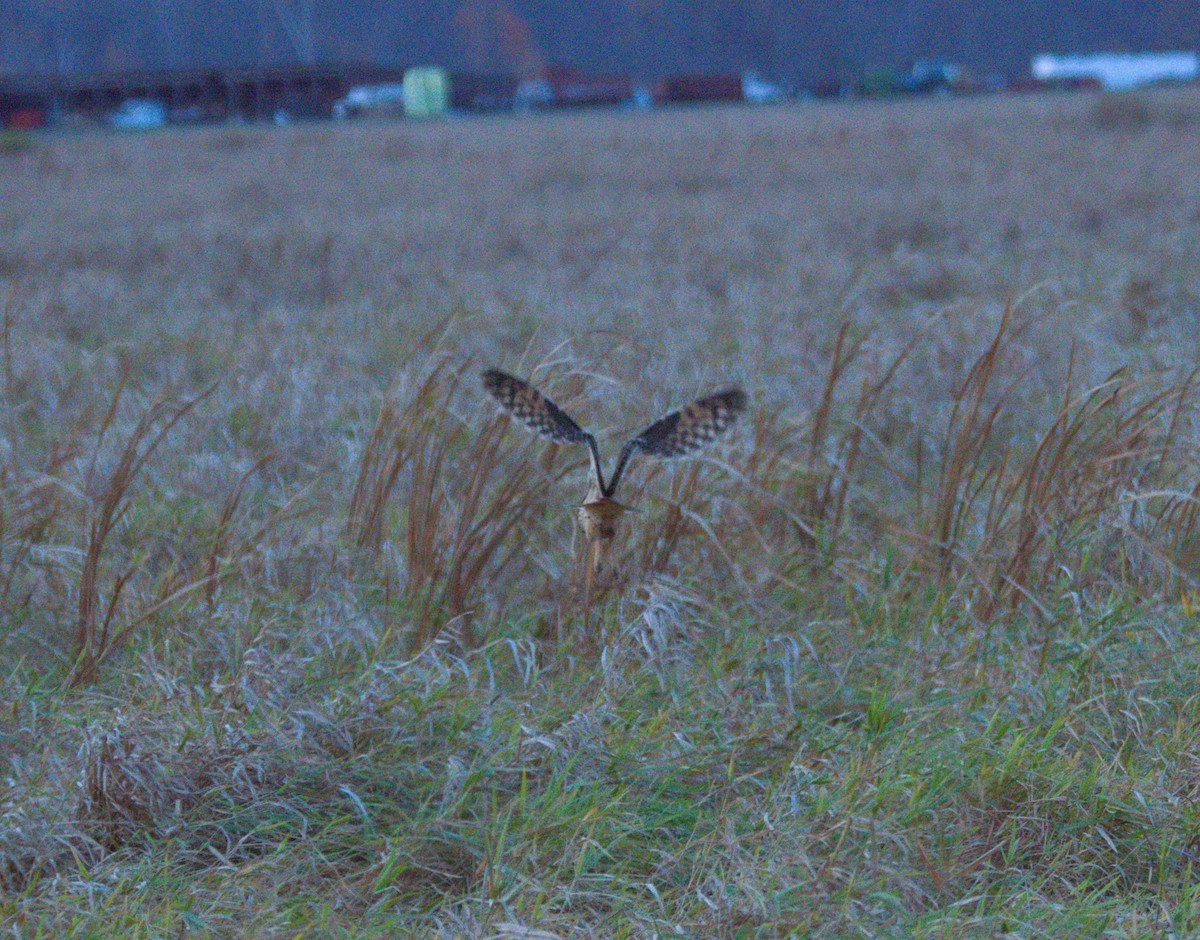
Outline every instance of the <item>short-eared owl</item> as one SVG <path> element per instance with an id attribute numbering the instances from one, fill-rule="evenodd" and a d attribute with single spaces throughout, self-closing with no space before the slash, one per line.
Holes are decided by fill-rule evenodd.
<path id="1" fill-rule="evenodd" d="M 691 455 L 722 434 L 736 419 L 747 404 L 743 390 L 734 388 L 698 400 L 678 411 L 672 412 L 649 426 L 622 447 L 610 480 L 605 480 L 596 440 L 560 408 L 527 382 L 495 369 L 488 369 L 482 375 L 484 387 L 503 408 L 535 433 L 558 443 L 582 443 L 588 446 L 591 464 L 591 478 L 587 497 L 578 510 L 578 518 L 586 539 L 585 593 L 589 606 L 593 588 L 616 580 L 617 566 L 613 559 L 619 520 L 628 508 L 613 497 L 627 464 L 635 450 L 662 460 Z M 585 608 L 585 630 L 588 615 Z"/>
<path id="2" fill-rule="evenodd" d="M 587 503 L 613 499 L 627 463 L 636 450 L 661 460 L 692 455 L 718 437 L 733 423 L 746 406 L 746 395 L 740 388 L 733 388 L 698 400 L 654 422 L 622 447 L 610 479 L 606 482 L 601 464 L 596 440 L 559 407 L 527 382 L 496 369 L 483 372 L 483 386 L 503 408 L 538 435 L 560 443 L 583 443 L 588 446 L 591 459 L 591 486 Z"/>

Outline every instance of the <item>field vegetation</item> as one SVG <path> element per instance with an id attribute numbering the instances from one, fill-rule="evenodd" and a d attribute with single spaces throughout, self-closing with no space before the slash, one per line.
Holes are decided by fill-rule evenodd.
<path id="1" fill-rule="evenodd" d="M 564 114 L 445 121 L 33 134 L 0 149 L 0 926 L 11 937 L 1184 937 L 1200 932 L 1200 556 L 1197 367 L 1200 362 L 1200 91 L 1192 87 L 1121 96 L 1075 95 Z M 585 453 L 537 441 L 497 413 L 477 377 L 492 364 L 531 379 L 600 436 L 605 453 L 670 408 L 737 381 L 753 403 L 732 438 L 692 462 L 634 462 L 621 499 L 632 504 L 622 584 L 584 603 L 573 512 L 586 490 Z"/>

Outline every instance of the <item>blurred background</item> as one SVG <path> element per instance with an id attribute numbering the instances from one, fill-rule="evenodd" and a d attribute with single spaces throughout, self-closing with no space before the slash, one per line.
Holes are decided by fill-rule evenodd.
<path id="1" fill-rule="evenodd" d="M 457 70 L 532 79 L 557 66 L 587 74 L 626 75 L 639 83 L 679 74 L 755 71 L 786 88 L 817 91 L 886 84 L 888 75 L 905 73 L 919 60 L 942 59 L 960 69 L 956 79 L 988 86 L 1029 79 L 1031 58 L 1041 53 L 1152 52 L 1195 48 L 1200 34 L 1200 6 L 1188 0 L 1155 0 L 1134 4 L 1105 0 L 1017 0 L 997 5 L 961 0 L 889 0 L 865 4 L 842 0 L 800 4 L 779 0 L 692 2 L 685 0 L 594 0 L 547 3 L 542 0 L 435 0 L 425 3 L 334 0 L 236 0 L 215 5 L 190 0 L 3 1 L 0 5 L 0 76 L 60 76 L 144 70 L 215 69 L 342 63 L 394 68 L 429 64 Z"/>

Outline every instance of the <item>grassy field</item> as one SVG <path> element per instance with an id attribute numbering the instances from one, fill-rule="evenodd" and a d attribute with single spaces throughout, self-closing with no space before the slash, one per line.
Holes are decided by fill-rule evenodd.
<path id="1" fill-rule="evenodd" d="M 12 937 L 1186 937 L 1200 932 L 1200 556 L 1197 365 L 1200 361 L 1200 88 L 1145 93 L 542 115 L 429 123 L 223 127 L 127 136 L 79 131 L 0 140 L 0 928 Z M 692 462 L 634 462 L 622 498 L 633 505 L 619 587 L 584 601 L 573 512 L 586 490 L 585 453 L 535 440 L 497 413 L 477 375 L 492 364 L 534 380 L 600 436 L 605 454 L 664 411 L 737 381 L 753 404 L 731 438 Z"/>

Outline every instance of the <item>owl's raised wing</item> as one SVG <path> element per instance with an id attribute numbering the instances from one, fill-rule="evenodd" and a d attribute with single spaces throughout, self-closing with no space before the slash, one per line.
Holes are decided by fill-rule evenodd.
<path id="1" fill-rule="evenodd" d="M 498 369 L 488 369 L 481 375 L 484 388 L 507 412 L 535 433 L 557 443 L 585 443 L 589 448 L 594 484 L 603 493 L 605 489 L 596 442 L 593 436 L 581 428 L 569 415 L 532 385 Z"/>
<path id="2" fill-rule="evenodd" d="M 622 448 L 612 478 L 604 492 L 606 496 L 613 496 L 629 459 L 635 450 L 660 459 L 669 459 L 693 454 L 723 434 L 734 422 L 747 405 L 747 395 L 739 388 L 733 388 L 698 400 L 680 410 L 668 414 L 645 429 Z"/>

